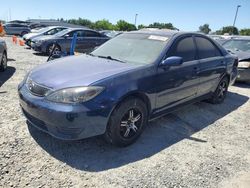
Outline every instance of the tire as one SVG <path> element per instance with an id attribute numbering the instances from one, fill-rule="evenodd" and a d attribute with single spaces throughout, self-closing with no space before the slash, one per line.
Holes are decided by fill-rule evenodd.
<path id="1" fill-rule="evenodd" d="M 104 134 L 106 141 L 116 146 L 123 147 L 127 146 L 133 143 L 139 138 L 145 127 L 147 123 L 148 118 L 148 114 L 146 104 L 142 101 L 140 99 L 134 98 L 129 98 L 116 107 L 114 111 L 112 113 L 110 117 L 109 121 L 105 134 Z"/>
<path id="2" fill-rule="evenodd" d="M 217 88 L 213 94 L 212 98 L 209 99 L 209 102 L 213 104 L 222 104 L 220 103 L 224 102 L 225 99 L 228 91 L 229 81 L 227 77 L 224 77 L 219 83 L 217 87 Z"/>
<path id="3" fill-rule="evenodd" d="M 21 33 L 21 36 L 25 36 L 23 35 L 28 34 L 28 32 L 24 31 Z"/>
<path id="4" fill-rule="evenodd" d="M 47 46 L 46 53 L 48 55 L 50 55 L 53 49 L 54 44 L 51 44 Z M 54 52 L 60 52 L 61 50 L 60 46 L 57 44 L 55 44 L 55 48 Z"/>
<path id="5" fill-rule="evenodd" d="M 2 56 L 2 58 L 0 64 L 0 71 L 2 72 L 6 70 L 7 68 L 7 56 L 5 52 L 4 52 Z"/>

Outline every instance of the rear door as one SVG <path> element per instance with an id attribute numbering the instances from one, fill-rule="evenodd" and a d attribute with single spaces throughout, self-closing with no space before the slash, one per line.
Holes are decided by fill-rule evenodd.
<path id="1" fill-rule="evenodd" d="M 161 111 L 192 99 L 196 97 L 199 81 L 198 77 L 197 72 L 199 68 L 199 62 L 197 59 L 196 48 L 193 37 L 191 35 L 187 35 L 187 36 L 180 38 L 173 44 L 168 53 L 166 57 L 178 56 L 183 58 L 183 64 L 176 66 L 171 67 L 167 70 L 160 67 L 158 69 L 158 73 L 156 83 L 157 99 L 156 106 L 158 109 L 158 111 Z"/>
<path id="2" fill-rule="evenodd" d="M 85 50 L 84 48 L 85 52 L 89 52 L 93 51 L 93 49 L 97 46 L 99 46 L 106 41 L 102 40 L 104 39 L 101 35 L 100 33 L 93 31 L 86 30 L 85 29 L 84 34 Z"/>
<path id="3" fill-rule="evenodd" d="M 73 38 L 73 37 L 76 32 L 77 36 L 77 39 L 75 49 L 75 51 L 81 51 L 82 47 L 83 35 L 84 35 L 83 30 L 76 30 L 72 31 L 65 35 L 67 35 L 66 39 L 65 36 L 61 41 L 61 47 L 62 45 L 64 50 L 65 48 L 66 52 L 70 52 L 71 45 Z"/>
<path id="4" fill-rule="evenodd" d="M 217 46 L 209 39 L 205 37 L 201 36 L 195 36 L 196 46 L 197 44 L 198 56 L 200 64 L 199 76 L 200 78 L 200 84 L 198 90 L 198 95 L 202 95 L 211 92 L 215 89 L 219 82 L 221 77 L 225 72 L 226 66 L 225 59 L 224 57 Z"/>

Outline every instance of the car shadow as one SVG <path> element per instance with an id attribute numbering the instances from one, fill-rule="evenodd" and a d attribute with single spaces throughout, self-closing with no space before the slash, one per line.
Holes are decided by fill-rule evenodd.
<path id="1" fill-rule="evenodd" d="M 6 70 L 4 72 L 0 72 L 0 87 L 9 79 L 12 77 L 16 70 L 14 67 L 8 66 Z"/>
<path id="2" fill-rule="evenodd" d="M 238 82 L 234 84 L 234 86 L 242 88 L 250 88 L 250 83 L 242 82 Z"/>
<path id="3" fill-rule="evenodd" d="M 229 92 L 227 98 L 223 104 L 218 105 L 214 105 L 202 102 L 187 106 L 180 110 L 167 115 L 149 123 L 149 124 L 137 142 L 125 148 L 118 148 L 105 143 L 101 136 L 77 141 L 64 141 L 56 139 L 43 132 L 39 131 L 31 125 L 27 125 L 30 133 L 36 142 L 48 153 L 55 158 L 77 169 L 86 171 L 97 172 L 120 167 L 124 165 L 148 158 L 169 147 L 185 139 L 203 144 L 205 144 L 210 141 L 205 139 L 192 137 L 193 134 L 207 127 L 228 114 L 234 111 L 243 104 L 248 101 L 249 97 Z"/>
<path id="4" fill-rule="evenodd" d="M 17 60 L 10 58 L 9 59 L 8 57 L 8 62 L 15 61 Z"/>
<path id="5" fill-rule="evenodd" d="M 37 56 L 48 56 L 48 55 L 44 53 L 34 52 L 33 54 Z"/>

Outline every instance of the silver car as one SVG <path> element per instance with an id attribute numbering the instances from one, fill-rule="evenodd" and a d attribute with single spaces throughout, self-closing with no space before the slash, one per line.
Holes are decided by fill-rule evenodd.
<path id="1" fill-rule="evenodd" d="M 2 72 L 6 70 L 7 68 L 7 48 L 6 44 L 4 40 L 0 39 L 0 71 Z"/>
<path id="2" fill-rule="evenodd" d="M 67 27 L 57 26 L 49 26 L 51 27 L 47 27 L 37 30 L 36 32 L 32 32 L 24 35 L 23 38 L 25 42 L 25 44 L 31 47 L 31 43 L 32 39 L 37 38 L 35 37 L 46 36 L 53 35 L 63 30 L 67 29 Z"/>
<path id="3" fill-rule="evenodd" d="M 26 25 L 15 23 L 7 23 L 3 25 L 4 27 L 4 31 L 5 29 L 6 34 L 11 35 L 17 35 L 22 36 L 30 32 L 30 28 Z"/>

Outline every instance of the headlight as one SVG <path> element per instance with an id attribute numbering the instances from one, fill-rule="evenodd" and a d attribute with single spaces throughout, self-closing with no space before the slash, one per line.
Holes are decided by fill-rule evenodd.
<path id="1" fill-rule="evenodd" d="M 30 70 L 24 77 L 20 84 L 19 83 L 18 88 L 20 88 L 26 83 L 31 72 Z"/>
<path id="2" fill-rule="evenodd" d="M 34 42 L 37 44 L 41 44 L 45 41 L 41 40 L 39 40 Z"/>
<path id="3" fill-rule="evenodd" d="M 247 61 L 241 61 L 238 63 L 238 67 L 241 68 L 250 68 L 250 60 L 249 62 Z"/>
<path id="4" fill-rule="evenodd" d="M 62 103 L 79 103 L 91 100 L 92 99 L 102 92 L 105 89 L 102 87 L 94 86 L 90 86 L 88 87 L 82 87 L 68 88 L 56 91 L 53 92 L 48 94 L 46 97 L 46 99 L 53 102 Z"/>

